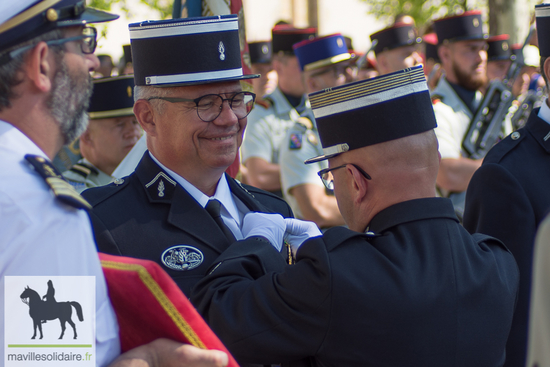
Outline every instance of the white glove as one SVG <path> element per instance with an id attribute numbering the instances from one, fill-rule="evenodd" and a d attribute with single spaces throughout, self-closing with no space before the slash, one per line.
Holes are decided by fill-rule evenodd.
<path id="1" fill-rule="evenodd" d="M 279 251 L 281 251 L 283 243 L 283 237 L 285 232 L 286 226 L 284 219 L 280 214 L 270 214 L 255 212 L 249 212 L 244 217 L 241 231 L 245 239 L 254 236 L 259 236 L 267 238 L 272 245 Z"/>
<path id="2" fill-rule="evenodd" d="M 285 218 L 286 228 L 284 239 L 291 247 L 294 254 L 304 241 L 310 238 L 315 237 L 323 235 L 317 225 L 313 222 L 300 220 L 297 219 Z"/>

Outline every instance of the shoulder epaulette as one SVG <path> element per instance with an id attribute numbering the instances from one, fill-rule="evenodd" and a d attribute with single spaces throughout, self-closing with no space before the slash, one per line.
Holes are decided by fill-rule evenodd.
<path id="1" fill-rule="evenodd" d="M 87 189 L 82 194 L 90 203 L 94 207 L 117 193 L 123 188 L 128 185 L 129 181 L 129 176 L 124 178 L 118 178 L 114 180 L 114 181 L 107 185 L 100 186 Z"/>
<path id="2" fill-rule="evenodd" d="M 303 126 L 308 130 L 309 130 L 313 129 L 313 125 L 312 121 L 309 118 L 302 116 L 298 118 L 297 123 L 301 124 Z"/>
<path id="3" fill-rule="evenodd" d="M 94 167 L 85 163 L 75 163 L 69 170 L 83 177 L 83 178 L 87 178 L 91 173 L 98 174 L 99 174 L 98 170 Z"/>
<path id="4" fill-rule="evenodd" d="M 91 209 L 91 205 L 80 195 L 76 191 L 69 183 L 64 180 L 58 171 L 49 160 L 37 155 L 31 155 L 29 154 L 24 157 L 33 167 L 38 174 L 44 179 L 57 199 L 68 205 L 81 209 Z"/>

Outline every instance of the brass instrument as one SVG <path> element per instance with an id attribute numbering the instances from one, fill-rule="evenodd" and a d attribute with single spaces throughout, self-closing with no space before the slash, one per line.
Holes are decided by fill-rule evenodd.
<path id="1" fill-rule="evenodd" d="M 470 123 L 468 130 L 463 139 L 462 146 L 468 158 L 477 159 L 483 158 L 486 154 L 500 138 L 502 131 L 502 126 L 508 113 L 514 99 L 512 92 L 512 87 L 521 70 L 522 66 L 517 59 L 513 59 L 512 63 L 503 81 L 497 80 L 491 81 L 487 91 L 480 105 L 474 115 Z M 534 26 L 532 26 L 522 48 L 522 51 L 528 43 L 534 30 Z"/>
<path id="2" fill-rule="evenodd" d="M 543 90 L 540 89 L 535 91 L 534 90 L 530 90 L 518 99 L 518 106 L 516 111 L 512 115 L 511 120 L 513 131 L 523 127 L 527 121 L 533 109 L 540 107 L 543 101 L 544 97 Z"/>

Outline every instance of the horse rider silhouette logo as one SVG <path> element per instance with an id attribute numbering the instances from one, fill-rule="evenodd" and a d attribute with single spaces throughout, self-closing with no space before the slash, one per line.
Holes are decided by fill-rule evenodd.
<path id="1" fill-rule="evenodd" d="M 34 334 L 31 339 L 36 339 L 37 327 L 40 333 L 40 339 L 43 339 L 42 324 L 50 320 L 59 319 L 61 327 L 61 334 L 59 339 L 63 338 L 66 328 L 65 324 L 68 322 L 74 330 L 74 339 L 77 339 L 77 333 L 75 323 L 71 320 L 73 306 L 76 310 L 79 321 L 84 321 L 82 309 L 81 305 L 77 302 L 72 301 L 62 302 L 57 302 L 55 298 L 55 291 L 52 280 L 49 280 L 47 293 L 41 298 L 37 292 L 27 286 L 20 296 L 22 302 L 29 306 L 29 314 L 33 321 Z"/>

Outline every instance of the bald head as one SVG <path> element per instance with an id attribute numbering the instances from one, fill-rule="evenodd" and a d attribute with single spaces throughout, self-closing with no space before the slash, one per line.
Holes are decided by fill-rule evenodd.
<path id="1" fill-rule="evenodd" d="M 382 143 L 369 146 L 349 152 L 352 157 L 363 160 L 373 167 L 371 171 L 389 174 L 415 175 L 420 174 L 428 176 L 433 176 L 434 186 L 439 163 L 438 154 L 438 143 L 434 131 L 432 130 L 426 132 Z"/>
<path id="2" fill-rule="evenodd" d="M 438 143 L 434 131 L 430 130 L 426 132 L 357 149 L 344 153 L 330 160 L 330 167 L 336 167 L 347 163 L 345 176 L 340 173 L 335 173 L 335 192 L 341 212 L 350 228 L 359 231 L 363 231 L 373 217 L 382 210 L 394 204 L 410 200 L 435 196 L 435 183 L 439 166 Z M 365 179 L 351 163 L 360 167 L 371 176 L 370 180 Z M 341 178 L 336 181 L 337 174 Z"/>

